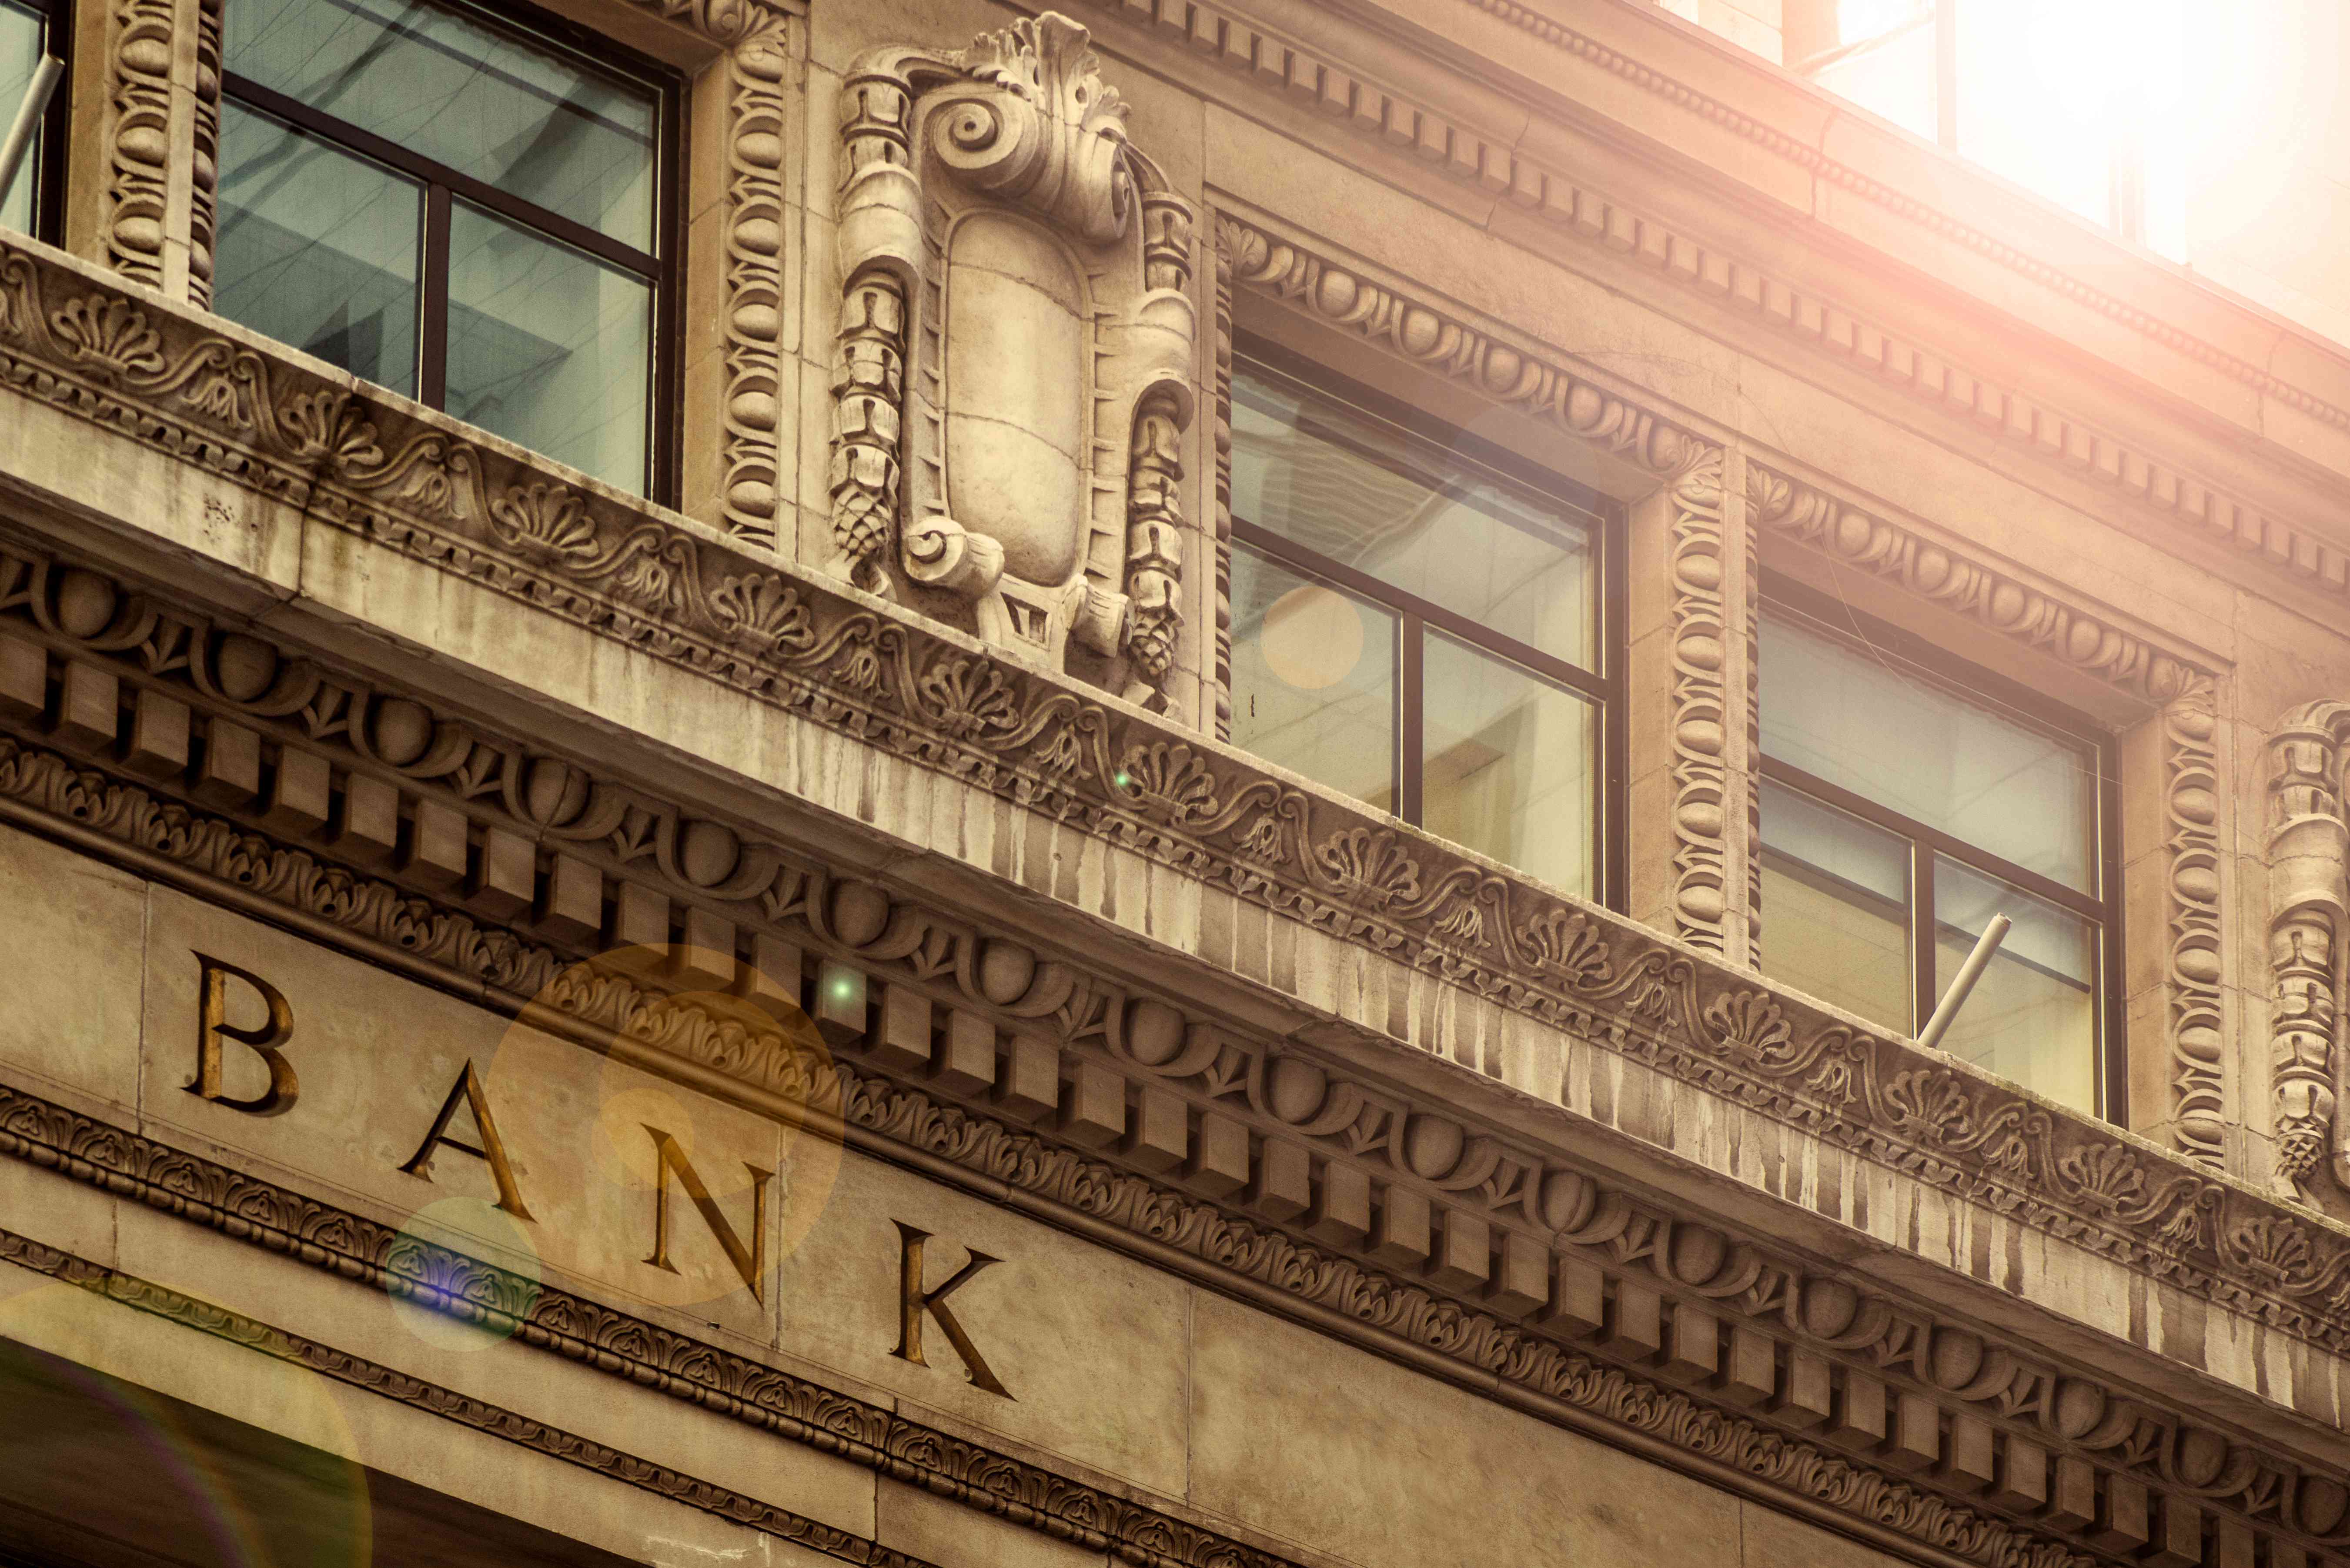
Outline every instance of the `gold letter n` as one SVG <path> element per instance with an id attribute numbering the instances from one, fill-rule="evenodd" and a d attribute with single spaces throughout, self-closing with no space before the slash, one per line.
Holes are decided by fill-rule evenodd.
<path id="1" fill-rule="evenodd" d="M 764 1276 L 766 1189 L 774 1173 L 744 1164 L 754 1184 L 752 1239 L 748 1248 L 724 1216 L 696 1170 L 669 1133 L 641 1123 L 653 1140 L 657 1158 L 654 1247 L 645 1262 L 673 1273 L 678 1272 L 669 1260 L 669 1179 L 673 1173 L 754 1299 L 764 1303 Z"/>

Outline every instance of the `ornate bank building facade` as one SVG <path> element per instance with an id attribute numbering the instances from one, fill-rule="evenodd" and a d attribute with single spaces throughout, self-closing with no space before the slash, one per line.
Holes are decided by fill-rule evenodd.
<path id="1" fill-rule="evenodd" d="M 2012 167 L 1964 4 L 1869 27 L 1856 5 L 1675 0 L 0 0 L 0 108 L 34 103 L 0 220 L 0 1563 L 1446 1568 L 1455 1564 L 2309 1568 L 2350 1563 L 2350 356 L 2310 247 L 2226 213 L 2317 212 L 2256 160 L 2174 181 L 2163 138 L 2194 112 L 2106 99 Z M 2188 93 L 2232 68 L 2189 50 Z"/>

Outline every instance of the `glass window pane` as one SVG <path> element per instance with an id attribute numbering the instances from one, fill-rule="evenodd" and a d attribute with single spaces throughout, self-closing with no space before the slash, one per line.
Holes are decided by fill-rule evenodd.
<path id="1" fill-rule="evenodd" d="M 1596 666 L 1596 541 L 1580 520 L 1564 509 L 1549 510 L 1397 429 L 1279 381 L 1251 374 L 1243 366 L 1234 375 L 1232 402 L 1232 509 L 1242 519 L 1586 670 Z"/>
<path id="2" fill-rule="evenodd" d="M 2084 891 L 2095 891 L 2095 759 L 2094 752 L 1980 707 L 1865 649 L 1799 630 L 1782 618 L 1765 615 L 1761 629 L 1760 712 L 1764 753 L 2016 865 Z"/>
<path id="3" fill-rule="evenodd" d="M 413 395 L 417 363 L 417 268 L 421 217 L 421 191 L 408 180 L 226 101 L 222 106 L 222 165 L 214 306 L 222 314 L 398 392 Z"/>
<path id="4" fill-rule="evenodd" d="M 2097 929 L 2094 923 L 1939 857 L 1935 869 L 1937 992 L 1946 990 L 1994 913 L 2005 913 L 2014 925 L 1941 1040 L 1942 1049 L 2092 1116 L 2096 1113 Z"/>
<path id="5" fill-rule="evenodd" d="M 1956 9 L 1957 150 L 1962 156 L 2098 223 L 2111 223 L 2116 127 L 2131 118 L 2144 69 L 2140 47 L 2115 47 L 2116 12 L 2104 5 L 2035 0 L 1962 0 Z M 2152 19 L 2133 5 L 2125 25 L 2135 35 Z"/>
<path id="6" fill-rule="evenodd" d="M 1421 791 L 1423 824 L 1430 832 L 1588 897 L 1596 889 L 1594 794 L 1598 743 L 1598 708 L 1585 699 L 1432 632 L 1423 639 L 1423 756 Z"/>
<path id="7" fill-rule="evenodd" d="M 13 123 L 43 53 L 45 31 L 42 15 L 8 0 L 0 0 L 0 138 Z M 0 201 L 0 225 L 24 233 L 32 229 L 41 160 L 42 132 L 37 130 L 5 201 Z M 62 80 L 56 90 L 61 95 L 67 88 Z"/>
<path id="8" fill-rule="evenodd" d="M 1268 761 L 1388 812 L 1394 808 L 1396 618 L 1385 610 L 1291 572 L 1244 549 L 1234 549 L 1232 568 L 1233 699 L 1232 741 Z"/>
<path id="9" fill-rule="evenodd" d="M 651 290 L 645 281 L 458 202 L 451 212 L 446 409 L 452 414 L 627 490 L 645 486 L 651 336 Z"/>
<path id="10" fill-rule="evenodd" d="M 1913 991 L 1908 953 L 1910 850 L 1908 841 L 1766 780 L 1762 785 L 1763 970 L 1773 977 L 1899 1034 L 1913 1033 Z"/>
<path id="11" fill-rule="evenodd" d="M 226 8 L 225 67 L 337 119 L 645 251 L 653 249 L 656 110 L 653 95 L 629 89 L 452 13 L 405 0 L 238 0 Z"/>
<path id="12" fill-rule="evenodd" d="M 1858 6 L 1847 4 L 1839 12 L 1841 45 L 1863 44 L 1812 71 L 1813 79 L 1824 88 L 1928 140 L 1939 139 L 1939 119 L 1935 22 L 1932 10 L 1882 3 Z"/>

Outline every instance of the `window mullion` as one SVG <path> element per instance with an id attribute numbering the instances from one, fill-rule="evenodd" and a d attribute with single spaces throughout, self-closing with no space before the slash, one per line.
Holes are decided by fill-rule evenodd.
<path id="1" fill-rule="evenodd" d="M 1423 706 L 1422 647 L 1425 627 L 1420 616 L 1407 609 L 1401 617 L 1399 631 L 1399 668 L 1397 685 L 1399 784 L 1398 815 L 1409 824 L 1422 824 Z"/>
<path id="2" fill-rule="evenodd" d="M 1911 839 L 1910 937 L 1913 1002 L 1912 1036 L 1924 1028 L 1939 1001 L 1936 985 L 1937 929 L 1934 909 L 1934 850 L 1930 845 Z"/>
<path id="3" fill-rule="evenodd" d="M 419 319 L 420 362 L 419 400 L 435 410 L 445 407 L 448 327 L 450 192 L 446 186 L 435 182 L 427 187 L 420 283 L 422 296 Z"/>
<path id="4" fill-rule="evenodd" d="M 1958 44 L 1957 10 L 1962 0 L 1936 0 L 1934 10 L 1938 141 L 1944 149 L 1958 151 Z"/>

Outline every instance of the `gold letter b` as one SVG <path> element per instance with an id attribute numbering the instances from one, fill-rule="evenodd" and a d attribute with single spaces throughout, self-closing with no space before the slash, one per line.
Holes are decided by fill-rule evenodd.
<path id="1" fill-rule="evenodd" d="M 280 1052 L 292 1032 L 291 1010 L 283 993 L 250 971 L 197 952 L 200 966 L 198 1057 L 195 1080 L 184 1086 L 188 1092 L 231 1109 L 259 1116 L 279 1115 L 292 1108 L 298 1094 L 297 1075 Z M 221 1091 L 221 1041 L 224 1038 L 245 1044 L 263 1058 L 269 1072 L 269 1085 L 262 1095 L 247 1099 L 227 1098 Z M 267 1023 L 259 1028 L 238 1027 L 225 1023 L 225 983 L 231 975 L 244 982 L 259 995 L 267 1008 Z"/>

